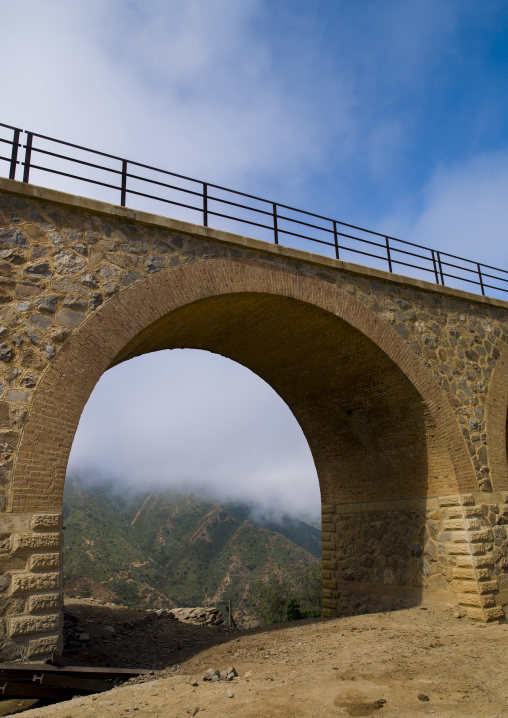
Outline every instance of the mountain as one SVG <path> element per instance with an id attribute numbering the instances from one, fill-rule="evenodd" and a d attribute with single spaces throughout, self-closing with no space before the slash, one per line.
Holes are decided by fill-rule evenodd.
<path id="1" fill-rule="evenodd" d="M 220 605 L 232 599 L 237 615 L 248 614 L 247 596 L 251 583 L 266 576 L 279 564 L 295 567 L 319 563 L 321 549 L 320 530 L 303 521 L 289 517 L 259 517 L 253 507 L 236 503 L 222 505 L 210 499 L 168 491 L 158 491 L 134 495 L 122 492 L 113 485 L 84 483 L 75 477 L 67 477 L 63 508 L 65 526 L 64 559 L 65 588 L 68 593 L 94 596 L 136 607 Z"/>

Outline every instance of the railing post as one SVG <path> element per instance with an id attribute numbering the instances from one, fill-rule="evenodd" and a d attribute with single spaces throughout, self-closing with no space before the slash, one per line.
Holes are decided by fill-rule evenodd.
<path id="1" fill-rule="evenodd" d="M 339 259 L 339 250 L 338 241 L 337 228 L 337 224 L 335 220 L 333 220 L 334 241 L 336 258 Z"/>
<path id="2" fill-rule="evenodd" d="M 277 211 L 276 207 L 277 207 L 276 203 L 272 203 L 273 209 L 273 213 L 274 233 L 274 240 L 275 244 L 278 244 L 278 234 L 277 215 Z"/>
<path id="3" fill-rule="evenodd" d="M 393 272 L 392 265 L 392 263 L 390 251 L 389 240 L 388 236 L 385 237 L 385 238 L 387 254 L 387 258 L 390 272 Z"/>
<path id="4" fill-rule="evenodd" d="M 14 132 L 10 166 L 9 179 L 14 180 L 15 178 L 17 163 L 17 157 L 19 144 L 19 140 L 20 130 L 15 128 Z"/>
<path id="5" fill-rule="evenodd" d="M 208 228 L 208 200 L 207 187 L 207 183 L 203 182 L 203 225 Z"/>
<path id="6" fill-rule="evenodd" d="M 29 180 L 30 166 L 32 146 L 33 136 L 33 132 L 26 132 L 27 136 L 25 148 L 25 158 L 24 165 L 23 182 L 28 184 Z"/>
<path id="7" fill-rule="evenodd" d="M 478 275 L 479 277 L 482 294 L 484 296 L 485 296 L 485 292 L 481 270 L 480 265 L 481 264 L 477 263 Z"/>
<path id="8" fill-rule="evenodd" d="M 122 172 L 121 195 L 121 206 L 124 207 L 126 206 L 127 180 L 127 166 L 128 162 L 126 160 L 122 160 Z"/>
<path id="9" fill-rule="evenodd" d="M 431 251 L 433 266 L 435 276 L 437 285 L 438 284 L 440 284 L 436 261 L 435 252 L 432 248 Z"/>
<path id="10" fill-rule="evenodd" d="M 437 259 L 439 268 L 439 272 L 441 280 L 441 285 L 445 286 L 444 276 L 441 261 L 440 252 L 436 250 Z"/>

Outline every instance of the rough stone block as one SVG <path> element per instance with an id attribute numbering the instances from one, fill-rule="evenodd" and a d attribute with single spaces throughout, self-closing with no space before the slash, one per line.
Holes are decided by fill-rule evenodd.
<path id="1" fill-rule="evenodd" d="M 58 513 L 59 514 L 36 514 L 31 517 L 31 526 L 32 530 L 41 531 L 55 531 L 60 529 L 62 525 L 62 515 Z"/>
<path id="2" fill-rule="evenodd" d="M 490 578 L 490 571 L 486 568 L 481 568 L 476 570 L 478 580 L 483 581 L 489 580 Z"/>
<path id="3" fill-rule="evenodd" d="M 462 519 L 463 517 L 463 509 L 460 507 L 450 507 L 448 510 L 448 519 Z"/>
<path id="4" fill-rule="evenodd" d="M 24 613 L 25 609 L 25 598 L 21 597 L 5 596 L 0 598 L 0 616 L 7 616 L 13 614 L 20 614 Z"/>
<path id="5" fill-rule="evenodd" d="M 470 546 L 471 554 L 476 555 L 485 554 L 485 547 L 483 543 L 472 543 Z"/>
<path id="6" fill-rule="evenodd" d="M 325 569 L 332 571 L 336 569 L 336 562 L 331 560 L 323 560 L 322 563 L 322 568 Z"/>
<path id="7" fill-rule="evenodd" d="M 464 531 L 453 531 L 452 534 L 452 541 L 455 543 L 463 543 L 467 542 L 468 538 L 467 533 Z"/>
<path id="8" fill-rule="evenodd" d="M 473 620 L 480 621 L 484 621 L 485 619 L 484 610 L 480 608 L 467 607 L 466 612 L 468 617 Z"/>
<path id="9" fill-rule="evenodd" d="M 474 559 L 474 563 L 476 567 L 488 567 L 493 566 L 493 562 L 492 557 L 488 556 L 476 556 Z"/>
<path id="10" fill-rule="evenodd" d="M 62 563 L 62 553 L 46 553 L 44 554 L 33 554 L 30 558 L 30 570 L 42 570 L 57 569 L 61 567 Z"/>
<path id="11" fill-rule="evenodd" d="M 462 505 L 465 506 L 473 506 L 475 503 L 475 499 L 473 495 L 471 494 L 463 494 L 462 497 Z"/>
<path id="12" fill-rule="evenodd" d="M 29 613 L 45 613 L 61 609 L 61 598 L 59 593 L 48 593 L 46 594 L 41 594 L 30 596 L 29 601 Z"/>
<path id="13" fill-rule="evenodd" d="M 322 583 L 323 588 L 332 589 L 335 591 L 337 588 L 337 582 L 334 580 L 323 580 Z"/>
<path id="14" fill-rule="evenodd" d="M 456 495 L 451 496 L 439 497 L 439 506 L 443 507 L 450 506 L 460 506 L 461 504 L 460 496 Z"/>
<path id="15" fill-rule="evenodd" d="M 45 633 L 54 632 L 58 630 L 60 622 L 60 614 L 51 614 L 47 615 L 34 617 L 32 616 L 14 617 L 10 619 L 11 631 L 11 636 L 19 636 L 37 633 Z"/>
<path id="16" fill-rule="evenodd" d="M 448 519 L 443 522 L 443 529 L 446 531 L 463 531 L 465 527 L 464 522 L 462 518 L 458 519 Z"/>
<path id="17" fill-rule="evenodd" d="M 0 534 L 0 554 L 10 554 L 11 550 L 11 536 L 8 534 Z"/>
<path id="18" fill-rule="evenodd" d="M 480 593 L 485 594 L 492 593 L 498 590 L 498 586 L 497 581 L 488 581 L 484 582 L 481 582 L 478 584 L 479 586 Z"/>
<path id="19" fill-rule="evenodd" d="M 14 555 L 10 554 L 2 555 L 0 553 L 0 575 L 12 571 L 22 570 L 26 570 L 27 566 L 27 556 L 19 555 Z"/>
<path id="20" fill-rule="evenodd" d="M 41 591 L 54 590 L 60 588 L 60 572 L 47 572 L 49 573 L 33 574 L 28 573 L 24 574 L 14 574 L 12 577 L 12 594 L 27 592 L 37 592 Z"/>
<path id="21" fill-rule="evenodd" d="M 48 533 L 32 534 L 28 533 L 24 534 L 16 534 L 13 538 L 13 551 L 35 550 L 44 549 L 59 549 L 61 544 L 61 535 L 59 531 L 58 533 Z"/>
<path id="22" fill-rule="evenodd" d="M 2 525 L 1 527 L 1 531 L 6 533 L 21 532 L 25 531 L 29 529 L 29 514 L 3 514 L 1 518 Z"/>
<path id="23" fill-rule="evenodd" d="M 454 579 L 469 580 L 473 580 L 476 578 L 474 569 L 460 568 L 453 568 L 452 571 L 452 575 Z"/>
<path id="24" fill-rule="evenodd" d="M 323 608 L 326 609 L 330 609 L 335 610 L 336 608 L 336 599 L 324 598 L 323 601 Z"/>
<path id="25" fill-rule="evenodd" d="M 464 507 L 464 515 L 467 517 L 471 517 L 482 516 L 483 513 L 481 507 L 473 506 L 467 506 L 469 507 Z"/>
<path id="26" fill-rule="evenodd" d="M 505 619 L 505 613 L 502 607 L 500 605 L 499 607 L 489 608 L 485 609 L 485 617 L 487 621 L 491 621 L 499 619 Z"/>
<path id="27" fill-rule="evenodd" d="M 478 583 L 474 580 L 469 581 L 463 581 L 459 584 L 458 589 L 463 593 L 478 593 Z"/>
<path id="28" fill-rule="evenodd" d="M 323 588 L 323 598 L 332 599 L 336 596 L 336 591 L 332 589 L 327 588 Z"/>
<path id="29" fill-rule="evenodd" d="M 476 531 L 471 531 L 469 535 L 471 542 L 485 542 L 492 541 L 493 537 L 492 531 L 489 529 L 482 530 Z"/>
<path id="30" fill-rule="evenodd" d="M 54 652 L 59 652 L 60 648 L 60 638 L 59 634 L 53 634 L 53 635 L 40 638 L 29 641 L 27 658 L 35 658 L 49 655 Z"/>
<path id="31" fill-rule="evenodd" d="M 484 608 L 486 607 L 490 607 L 495 606 L 496 602 L 494 597 L 491 593 L 486 595 L 482 595 L 481 598 L 482 603 Z"/>
<path id="32" fill-rule="evenodd" d="M 482 528 L 480 520 L 477 518 L 468 518 L 466 522 L 466 526 L 468 530 L 479 530 Z"/>
<path id="33" fill-rule="evenodd" d="M 476 593 L 469 593 L 465 594 L 459 594 L 458 599 L 459 604 L 462 605 L 481 608 L 483 604 L 482 605 L 481 597 Z"/>
<path id="34" fill-rule="evenodd" d="M 456 557 L 457 563 L 458 566 L 463 567 L 473 567 L 474 563 L 473 564 L 473 559 L 471 556 L 465 555 L 460 555 Z"/>
<path id="35" fill-rule="evenodd" d="M 448 544 L 447 547 L 448 553 L 452 555 L 456 555 L 460 554 L 469 555 L 470 553 L 470 548 L 468 544 L 457 543 L 455 544 Z"/>

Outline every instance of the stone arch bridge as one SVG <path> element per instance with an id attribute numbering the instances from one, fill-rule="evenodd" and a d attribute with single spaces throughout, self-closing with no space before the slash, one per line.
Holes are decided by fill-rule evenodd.
<path id="1" fill-rule="evenodd" d="M 166 348 L 199 348 L 222 354 L 248 367 L 271 385 L 294 413 L 310 446 L 317 469 L 322 497 L 324 613 L 330 617 L 359 609 L 375 610 L 427 598 L 457 604 L 480 621 L 504 620 L 508 599 L 508 467 L 506 445 L 508 393 L 508 303 L 226 233 L 4 179 L 0 180 L 0 570 L 0 642 L 3 658 L 42 658 L 60 646 L 62 575 L 62 497 L 67 461 L 81 412 L 97 381 L 108 368 L 137 355 Z"/>

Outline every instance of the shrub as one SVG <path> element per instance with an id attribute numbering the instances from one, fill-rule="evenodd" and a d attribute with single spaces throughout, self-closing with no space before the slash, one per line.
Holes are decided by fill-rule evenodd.
<path id="1" fill-rule="evenodd" d="M 321 583 L 321 568 L 319 564 L 313 565 L 307 565 L 289 568 L 281 565 L 277 565 L 267 579 L 254 582 L 249 590 L 249 603 L 251 612 L 261 624 L 274 623 L 284 621 L 298 620 L 308 617 L 319 617 L 321 613 L 322 592 Z"/>

